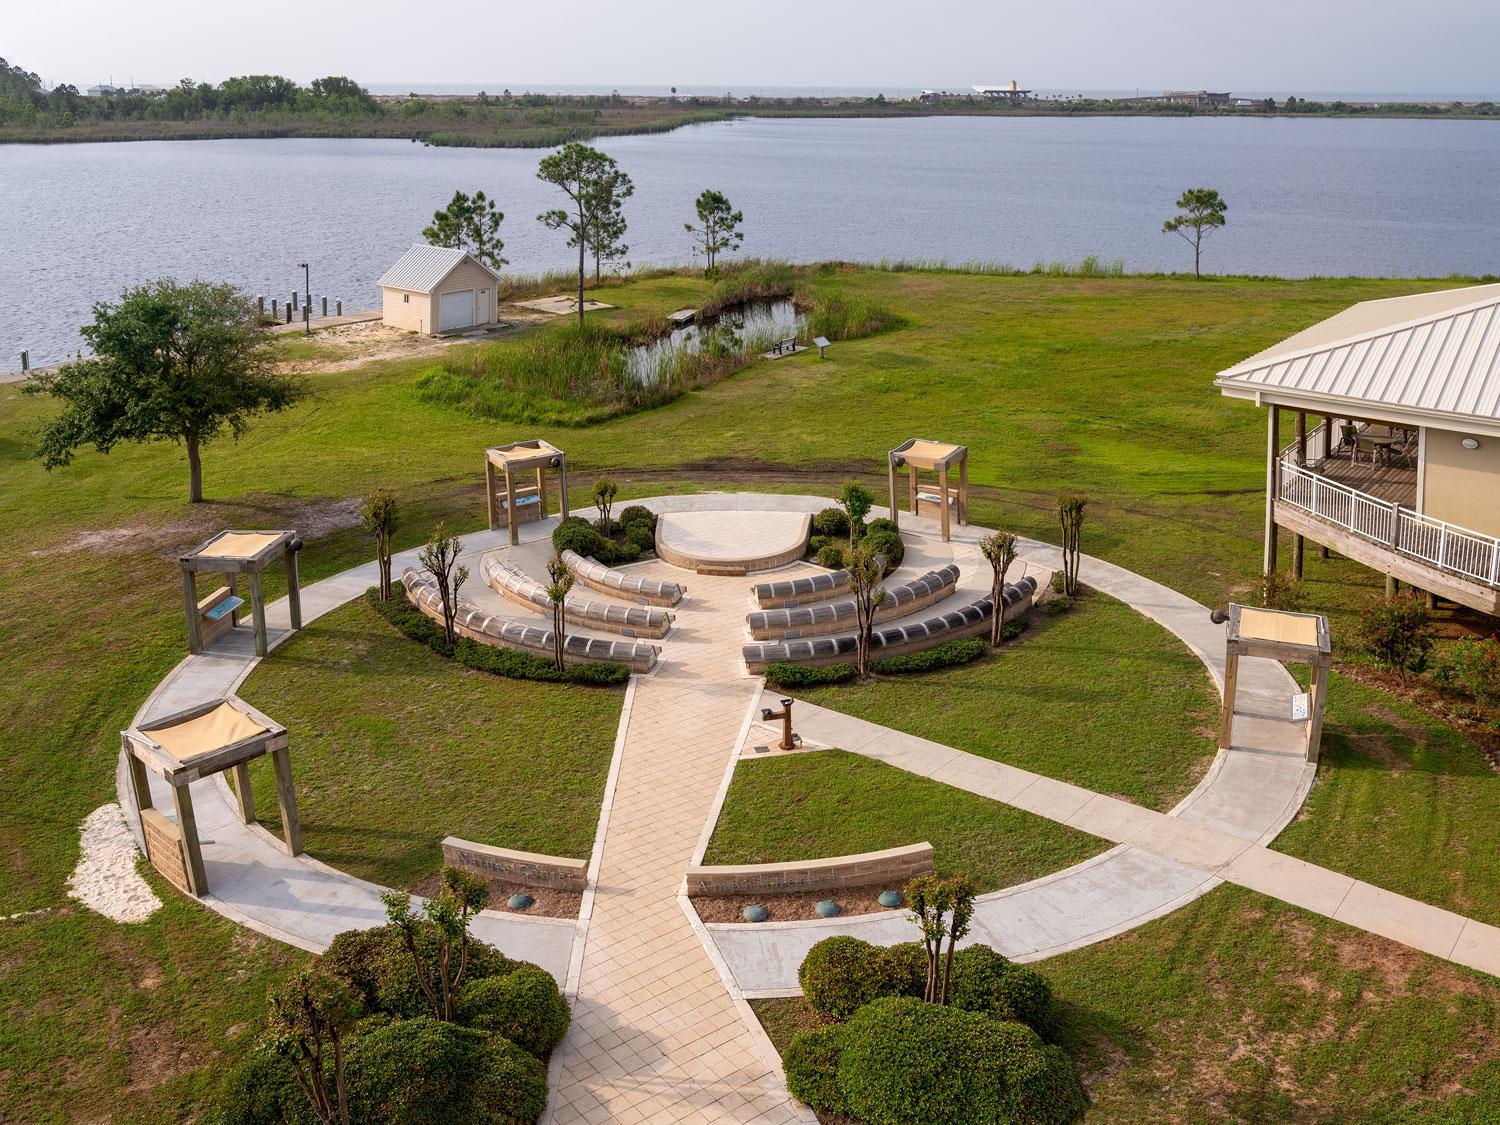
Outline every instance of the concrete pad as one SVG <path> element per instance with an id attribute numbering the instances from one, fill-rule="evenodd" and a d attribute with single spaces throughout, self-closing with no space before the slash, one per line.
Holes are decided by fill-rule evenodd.
<path id="1" fill-rule="evenodd" d="M 1475 969 L 1500 977 L 1500 928 L 1468 918 L 1450 955 L 1451 960 Z"/>
<path id="2" fill-rule="evenodd" d="M 1461 916 L 1362 882 L 1355 882 L 1333 916 L 1337 920 L 1443 958 L 1450 957 L 1468 920 Z"/>
<path id="3" fill-rule="evenodd" d="M 810 517 L 807 513 L 787 512 L 700 511 L 663 514 L 659 518 L 657 528 L 658 549 L 661 556 L 677 565 L 691 568 L 739 566 L 747 572 L 772 568 L 793 561 L 803 553 L 809 533 Z"/>
<path id="4" fill-rule="evenodd" d="M 1219 871 L 1220 878 L 1328 917 L 1333 916 L 1356 881 L 1350 877 L 1262 847 L 1251 847 Z"/>
<path id="5" fill-rule="evenodd" d="M 576 295 L 555 295 L 547 297 L 508 303 L 518 307 L 526 308 L 552 315 L 577 315 L 579 304 Z M 585 312 L 612 308 L 616 306 L 585 297 L 583 307 Z"/>

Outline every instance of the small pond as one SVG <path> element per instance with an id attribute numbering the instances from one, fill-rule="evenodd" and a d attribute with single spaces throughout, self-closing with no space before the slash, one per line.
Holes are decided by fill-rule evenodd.
<path id="1" fill-rule="evenodd" d="M 706 349 L 717 350 L 725 354 L 740 354 L 766 351 L 779 340 L 806 335 L 807 315 L 798 310 L 790 299 L 749 303 L 728 309 L 707 323 L 695 322 L 676 329 L 654 342 L 627 350 L 625 360 L 628 371 L 634 379 L 644 385 L 652 385 L 670 379 L 680 355 L 698 353 Z"/>

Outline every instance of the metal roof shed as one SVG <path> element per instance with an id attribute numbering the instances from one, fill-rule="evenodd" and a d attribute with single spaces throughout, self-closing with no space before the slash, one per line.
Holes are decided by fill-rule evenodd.
<path id="1" fill-rule="evenodd" d="M 490 325 L 497 322 L 499 274 L 461 248 L 416 244 L 406 251 L 379 280 L 383 293 L 383 322 L 390 326 L 424 334 L 434 334 Z"/>

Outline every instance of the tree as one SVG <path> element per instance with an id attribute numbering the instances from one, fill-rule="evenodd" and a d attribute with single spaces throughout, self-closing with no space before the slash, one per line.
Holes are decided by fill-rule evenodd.
<path id="1" fill-rule="evenodd" d="M 624 200 L 633 194 L 633 184 L 614 159 L 587 145 L 574 142 L 540 160 L 537 177 L 563 191 L 570 201 L 568 209 L 555 209 L 541 213 L 537 219 L 550 230 L 566 229 L 571 232 L 568 246 L 578 249 L 578 311 L 580 328 L 584 322 L 584 294 L 586 253 L 596 238 L 605 238 L 599 228 L 618 224 L 609 240 L 616 242 L 624 234 L 625 225 L 621 210 Z"/>
<path id="2" fill-rule="evenodd" d="M 743 214 L 733 208 L 726 195 L 716 190 L 706 188 L 696 200 L 695 206 L 700 225 L 685 224 L 685 229 L 704 252 L 707 264 L 705 272 L 711 272 L 720 253 L 738 248 L 744 237 L 738 226 L 743 220 Z"/>
<path id="3" fill-rule="evenodd" d="M 432 224 L 423 230 L 423 236 L 429 244 L 464 250 L 496 271 L 508 263 L 502 255 L 504 244 L 499 235 L 499 228 L 504 216 L 493 201 L 489 201 L 482 190 L 471 196 L 456 190 L 447 207 L 434 213 Z"/>
<path id="4" fill-rule="evenodd" d="M 291 1063 L 297 1083 L 322 1125 L 351 1125 L 344 1080 L 343 1040 L 361 1014 L 362 1004 L 358 992 L 346 981 L 314 967 L 295 972 L 269 998 L 267 1042 L 274 1052 Z"/>
<path id="5" fill-rule="evenodd" d="M 1013 533 L 1001 530 L 985 536 L 979 542 L 980 551 L 991 565 L 993 573 L 991 598 L 993 606 L 990 641 L 991 647 L 998 647 L 1002 640 L 1004 619 L 1004 606 L 1003 595 L 1007 571 L 1017 558 L 1016 537 Z"/>
<path id="6" fill-rule="evenodd" d="M 1165 221 L 1163 225 L 1163 232 L 1177 234 L 1192 245 L 1194 252 L 1195 276 L 1201 277 L 1201 249 L 1204 238 L 1213 230 L 1225 226 L 1227 205 L 1216 189 L 1206 188 L 1187 189 L 1176 203 L 1180 213 Z"/>
<path id="7" fill-rule="evenodd" d="M 564 672 L 565 640 L 566 598 L 574 583 L 574 575 L 559 558 L 548 562 L 549 584 L 546 591 L 551 605 L 553 630 L 554 666 L 559 673 Z"/>
<path id="8" fill-rule="evenodd" d="M 1069 596 L 1076 596 L 1078 590 L 1081 531 L 1087 499 L 1078 493 L 1062 492 L 1055 498 L 1062 536 L 1062 557 L 1064 580 L 1064 592 Z"/>
<path id="9" fill-rule="evenodd" d="M 602 273 L 602 263 L 606 261 L 613 263 L 625 258 L 629 251 L 629 246 L 622 241 L 626 228 L 626 223 L 622 213 L 617 210 L 602 216 L 590 237 L 590 249 L 594 257 L 596 286 L 600 284 Z"/>
<path id="10" fill-rule="evenodd" d="M 389 601 L 391 589 L 391 540 L 398 523 L 398 506 L 394 497 L 387 489 L 379 489 L 365 499 L 361 511 L 362 529 L 374 536 L 377 550 L 379 597 L 381 601 Z"/>
<path id="11" fill-rule="evenodd" d="M 419 564 L 434 578 L 439 589 L 444 620 L 444 631 L 449 646 L 457 643 L 455 624 L 458 591 L 469 576 L 468 566 L 456 563 L 463 547 L 458 537 L 446 535 L 444 524 L 440 520 L 428 542 L 420 551 Z"/>
<path id="12" fill-rule="evenodd" d="M 944 879 L 929 875 L 912 879 L 905 892 L 911 910 L 910 919 L 920 930 L 927 962 L 927 972 L 923 999 L 929 1003 L 946 1004 L 956 944 L 968 931 L 973 916 L 975 891 L 972 881 L 964 874 Z"/>
<path id="13" fill-rule="evenodd" d="M 600 514 L 599 525 L 599 531 L 606 537 L 610 536 L 612 527 L 611 510 L 613 502 L 618 490 L 618 485 L 609 477 L 600 477 L 596 482 L 593 495 L 596 507 Z"/>
<path id="14" fill-rule="evenodd" d="M 441 871 L 441 885 L 437 897 L 425 900 L 419 909 L 413 911 L 409 894 L 401 891 L 386 892 L 382 897 L 389 921 L 398 929 L 414 962 L 419 985 L 433 1007 L 436 1019 L 454 1022 L 454 1003 L 467 967 L 470 940 L 467 921 L 488 902 L 489 890 L 487 881 L 458 867 L 446 866 Z M 425 939 L 430 936 L 434 947 L 430 953 L 418 943 L 419 935 Z"/>
<path id="15" fill-rule="evenodd" d="M 873 507 L 874 499 L 870 492 L 857 482 L 849 481 L 842 486 L 837 502 L 847 515 L 849 524 L 850 543 L 852 547 L 864 531 L 864 518 Z"/>
<path id="16" fill-rule="evenodd" d="M 80 331 L 95 355 L 35 375 L 25 388 L 27 393 L 44 393 L 63 400 L 63 411 L 40 431 L 35 454 L 48 470 L 68 464 L 77 448 L 90 444 L 106 455 L 117 443 L 168 439 L 183 444 L 188 457 L 190 503 L 203 501 L 201 447 L 227 430 L 238 440 L 256 414 L 286 410 L 307 392 L 300 380 L 277 372 L 268 329 L 260 323 L 254 303 L 229 285 L 197 281 L 182 286 L 168 278 L 125 290 L 118 303 L 95 303 L 92 322 Z"/>
<path id="17" fill-rule="evenodd" d="M 886 564 L 883 556 L 863 545 L 853 545 L 845 563 L 848 576 L 848 584 L 856 605 L 857 643 L 857 674 L 862 679 L 869 675 L 869 651 L 875 615 L 886 600 L 887 590 L 880 584 L 886 573 Z"/>

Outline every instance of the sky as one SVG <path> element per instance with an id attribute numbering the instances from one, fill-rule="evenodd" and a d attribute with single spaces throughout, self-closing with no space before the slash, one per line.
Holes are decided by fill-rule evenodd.
<path id="1" fill-rule="evenodd" d="M 303 82 L 328 74 L 346 74 L 367 85 L 481 85 L 491 90 L 568 85 L 620 87 L 944 87 L 1017 81 L 1025 88 L 1094 90 L 1197 88 L 1279 92 L 1492 93 L 1500 83 L 1493 60 L 1500 41 L 1500 2 L 1493 0 L 1254 0 L 1196 7 L 1166 0 L 927 0 L 760 0 L 750 5 L 653 0 L 573 0 L 567 4 L 425 0 L 322 0 L 314 4 L 162 0 L 7 1 L 0 55 L 54 83 L 171 84 L 184 77 L 213 81 L 244 73 L 279 73 Z"/>

